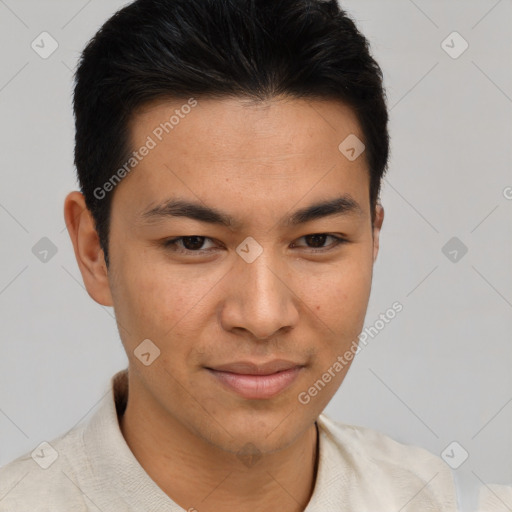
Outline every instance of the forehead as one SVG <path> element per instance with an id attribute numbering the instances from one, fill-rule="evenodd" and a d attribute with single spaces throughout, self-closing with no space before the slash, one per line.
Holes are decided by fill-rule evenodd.
<path id="1" fill-rule="evenodd" d="M 281 97 L 264 102 L 257 102 L 236 98 L 210 99 L 186 99 L 154 102 L 139 109 L 133 117 L 129 126 L 131 147 L 135 152 L 146 146 L 151 148 L 123 181 L 114 195 L 115 202 L 118 195 L 129 201 L 132 210 L 140 215 L 151 205 L 156 205 L 174 195 L 221 206 L 223 202 L 237 203 L 238 207 L 277 208 L 293 201 L 309 203 L 319 198 L 325 199 L 347 193 L 361 204 L 368 194 L 369 178 L 365 154 L 353 161 L 348 160 L 339 150 L 339 146 L 349 135 L 364 140 L 356 115 L 352 109 L 337 101 L 302 99 Z"/>
<path id="2" fill-rule="evenodd" d="M 217 99 L 207 98 L 184 98 L 165 101 L 157 100 L 141 106 L 134 112 L 129 127 L 132 143 L 136 146 L 150 135 L 160 144 L 171 144 L 173 140 L 181 140 L 191 137 L 204 143 L 204 153 L 212 148 L 221 149 L 226 154 L 233 152 L 235 157 L 240 157 L 241 152 L 261 158 L 270 158 L 274 155 L 261 153 L 261 143 L 265 140 L 267 152 L 275 150 L 282 157 L 283 150 L 299 146 L 306 151 L 311 146 L 317 145 L 321 136 L 327 144 L 349 134 L 356 134 L 360 139 L 364 138 L 354 110 L 340 101 L 323 99 L 302 99 L 285 96 L 280 96 L 269 100 L 259 101 L 236 97 L 230 97 Z"/>

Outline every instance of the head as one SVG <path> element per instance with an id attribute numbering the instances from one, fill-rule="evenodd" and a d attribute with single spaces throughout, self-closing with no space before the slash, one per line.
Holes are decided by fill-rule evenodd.
<path id="1" fill-rule="evenodd" d="M 368 43 L 334 0 L 137 0 L 109 19 L 84 50 L 76 75 L 74 102 L 76 125 L 75 159 L 81 191 L 67 196 L 64 213 L 87 290 L 97 303 L 113 306 L 130 367 L 130 382 L 153 408 L 197 436 L 222 449 L 235 452 L 249 441 L 268 453 L 288 445 L 310 426 L 340 386 L 350 364 L 333 371 L 336 361 L 357 341 L 366 313 L 383 216 L 378 194 L 388 159 L 387 113 L 380 69 L 369 53 Z M 265 398 L 234 392 L 214 371 L 232 363 L 249 362 L 257 366 L 283 359 L 300 368 L 286 389 Z M 331 381 L 306 404 L 297 398 L 330 370 Z M 151 363 L 146 365 L 137 356 L 142 340 L 150 340 Z"/>

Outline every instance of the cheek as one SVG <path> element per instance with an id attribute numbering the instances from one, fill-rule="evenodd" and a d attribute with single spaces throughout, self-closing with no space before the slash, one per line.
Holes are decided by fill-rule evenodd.
<path id="1" fill-rule="evenodd" d="M 319 393 L 316 404 L 320 408 L 325 407 L 345 377 L 353 361 L 353 353 L 350 354 L 340 369 L 333 368 L 334 364 L 340 364 L 338 358 L 357 346 L 359 336 L 363 328 L 371 287 L 371 271 L 360 265 L 346 265 L 335 273 L 331 273 L 329 277 L 325 276 L 320 282 L 322 286 L 317 286 L 315 294 L 311 299 L 314 326 L 316 349 L 316 355 L 312 368 L 313 379 L 310 379 L 310 385 L 319 379 L 330 383 L 326 392 Z M 326 373 L 330 368 L 334 376 Z"/>
<path id="2" fill-rule="evenodd" d="M 312 371 L 318 378 L 336 362 L 338 356 L 343 355 L 353 344 L 358 342 L 358 337 L 363 328 L 371 287 L 371 267 L 368 263 L 362 264 L 363 259 L 359 259 L 353 264 L 346 262 L 321 277 L 317 276 L 314 280 L 315 286 L 310 288 L 311 296 L 306 302 L 311 312 L 309 316 L 313 324 L 308 327 L 315 333 L 316 357 Z M 333 379 L 333 392 L 343 379 L 350 364 L 340 372 L 336 372 L 336 379 Z M 321 399 L 327 401 L 329 397 L 325 396 Z"/>
<path id="3" fill-rule="evenodd" d="M 301 293 L 307 306 L 335 332 L 339 332 L 352 324 L 363 323 L 370 294 L 372 273 L 371 264 L 362 264 L 363 260 L 359 259 L 352 262 L 345 261 L 319 274 L 303 276 L 301 287 Z"/>
<path id="4" fill-rule="evenodd" d="M 199 327 L 198 321 L 193 321 L 204 305 L 208 291 L 214 287 L 219 278 L 216 273 L 209 272 L 203 276 L 193 276 L 190 271 L 191 267 L 181 269 L 174 265 L 149 263 L 134 257 L 126 257 L 118 268 L 119 272 L 113 292 L 116 315 L 122 325 L 126 325 L 130 342 L 136 343 L 145 338 L 164 341 L 175 336 L 185 335 L 184 331 L 189 331 Z"/>

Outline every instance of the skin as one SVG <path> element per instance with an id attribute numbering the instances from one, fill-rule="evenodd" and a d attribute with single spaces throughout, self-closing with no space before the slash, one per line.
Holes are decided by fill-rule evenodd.
<path id="1" fill-rule="evenodd" d="M 115 188 L 112 205 L 108 272 L 91 215 L 80 192 L 71 192 L 65 200 L 64 215 L 87 291 L 97 303 L 114 307 L 122 341 L 129 359 L 129 399 L 119 425 L 130 449 L 151 478 L 181 507 L 200 511 L 303 511 L 310 499 L 315 485 L 316 435 L 315 421 L 345 378 L 348 365 L 305 406 L 297 400 L 298 394 L 309 389 L 351 345 L 363 328 L 384 212 L 378 203 L 372 225 L 369 198 L 369 176 L 365 154 L 350 162 L 337 148 L 350 133 L 364 139 L 353 110 L 336 101 L 281 98 L 253 104 L 239 98 L 198 100 L 198 104 Z M 295 381 L 281 393 L 269 399 L 245 399 L 222 384 L 205 368 L 237 361 L 264 362 L 282 358 L 304 364 Z M 140 213 L 176 195 L 229 213 L 241 225 L 229 228 L 182 217 L 167 218 L 145 225 Z M 325 217 L 291 227 L 282 223 L 294 210 L 346 193 L 361 206 L 358 213 Z M 159 101 L 138 110 L 131 123 L 133 149 L 141 147 L 158 124 L 168 119 L 185 101 Z M 202 255 L 177 253 L 192 245 L 164 248 L 166 238 L 207 236 L 200 248 L 211 251 Z M 133 354 L 143 339 L 150 339 L 162 351 L 148 367 Z M 249 264 L 234 251 L 250 235 L 264 250 L 256 260 Z M 251 466 L 244 464 L 236 454 L 248 443 L 261 458 Z M 346 237 L 347 242 L 336 247 L 329 236 L 315 245 L 307 235 L 324 233 Z M 314 247 L 331 249 L 315 254 Z"/>

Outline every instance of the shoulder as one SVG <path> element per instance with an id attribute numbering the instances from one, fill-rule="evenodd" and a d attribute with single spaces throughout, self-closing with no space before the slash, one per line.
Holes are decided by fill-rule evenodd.
<path id="1" fill-rule="evenodd" d="M 37 447 L 0 468 L 0 512 L 26 511 L 37 512 L 56 512 L 73 510 L 79 512 L 88 510 L 85 498 L 80 489 L 78 478 L 75 468 L 85 459 L 81 436 L 83 430 L 80 426 L 63 435 L 48 442 L 40 443 Z"/>
<path id="2" fill-rule="evenodd" d="M 451 475 L 450 470 L 441 458 L 420 447 L 401 443 L 382 433 L 372 429 L 360 426 L 346 424 L 333 420 L 322 413 L 320 418 L 335 443 L 340 443 L 354 455 L 370 460 L 384 464 L 403 468 L 407 471 L 428 475 L 434 470 Z"/>
<path id="3" fill-rule="evenodd" d="M 512 486 L 495 484 L 483 485 L 480 489 L 479 498 L 479 506 L 478 510 L 481 512 L 510 512 L 512 505 Z"/>
<path id="4" fill-rule="evenodd" d="M 414 500 L 427 504 L 431 504 L 439 511 L 456 511 L 456 492 L 452 472 L 441 458 L 420 447 L 403 444 L 379 432 L 369 428 L 341 423 L 333 420 L 324 414 L 320 414 L 318 425 L 323 431 L 330 447 L 331 454 L 347 465 L 364 480 L 371 481 L 372 492 L 412 498 L 411 507 Z"/>

